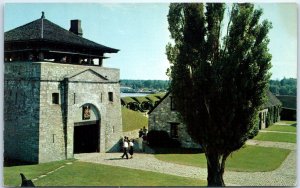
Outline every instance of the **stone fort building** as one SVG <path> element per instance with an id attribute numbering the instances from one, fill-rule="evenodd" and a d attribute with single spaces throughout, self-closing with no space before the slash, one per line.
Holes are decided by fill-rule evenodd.
<path id="1" fill-rule="evenodd" d="M 176 105 L 174 102 L 171 92 L 168 92 L 148 113 L 148 131 L 155 130 L 159 130 L 166 131 L 171 139 L 178 140 L 181 146 L 185 148 L 198 148 L 201 146 L 191 139 L 187 131 L 187 127 L 186 126 L 179 117 L 179 113 L 176 109 Z M 259 112 L 258 129 L 264 129 L 276 122 L 280 121 L 280 113 L 282 104 L 269 90 L 267 93 L 267 99 Z"/>
<path id="2" fill-rule="evenodd" d="M 118 141 L 122 135 L 122 122 L 120 98 L 119 69 L 102 67 L 102 63 L 106 53 L 117 53 L 119 50 L 96 43 L 82 37 L 81 20 L 71 20 L 71 26 L 69 31 L 47 20 L 43 14 L 41 18 L 6 32 L 4 36 L 5 48 L 4 93 L 4 158 L 13 159 L 36 163 L 40 163 L 65 159 L 73 157 L 75 153 L 101 152 L 114 151 L 119 149 Z"/>

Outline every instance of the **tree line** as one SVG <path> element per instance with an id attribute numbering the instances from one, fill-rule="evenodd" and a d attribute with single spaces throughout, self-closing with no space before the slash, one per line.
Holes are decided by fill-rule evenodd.
<path id="1" fill-rule="evenodd" d="M 297 80 L 294 78 L 284 78 L 280 80 L 270 80 L 269 84 L 269 88 L 272 93 L 276 95 L 287 95 L 296 96 L 297 88 Z M 168 90 L 170 81 L 168 80 L 135 80 L 123 79 L 125 80 L 121 80 L 121 86 L 126 87 L 130 87 L 133 89 L 137 89 L 137 90 L 146 88 L 154 90 Z"/>
<path id="2" fill-rule="evenodd" d="M 272 93 L 276 95 L 285 95 L 296 96 L 297 94 L 297 80 L 294 78 L 284 78 L 281 80 L 270 80 L 270 84 L 269 88 Z"/>
<path id="3" fill-rule="evenodd" d="M 130 87 L 135 90 L 144 89 L 148 88 L 146 89 L 159 90 L 157 91 L 164 90 L 164 91 L 167 90 L 169 87 L 169 80 L 133 80 L 123 79 L 125 80 L 121 80 L 120 83 L 122 87 Z"/>

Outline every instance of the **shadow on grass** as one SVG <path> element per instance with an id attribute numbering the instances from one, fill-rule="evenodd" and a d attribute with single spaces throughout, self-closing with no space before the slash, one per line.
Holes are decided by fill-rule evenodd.
<path id="1" fill-rule="evenodd" d="M 5 158 L 4 161 L 3 166 L 4 164 L 4 167 L 20 166 L 27 165 L 31 165 L 36 164 L 38 163 L 28 162 L 27 162 L 19 160 Z"/>
<path id="2" fill-rule="evenodd" d="M 289 125 L 295 127 L 297 126 L 297 123 L 295 123 L 293 124 Z"/>
<path id="3" fill-rule="evenodd" d="M 153 151 L 154 149 L 155 154 L 194 154 L 203 153 L 203 150 L 199 148 L 172 148 L 168 147 L 170 148 L 164 147 L 152 147 Z"/>

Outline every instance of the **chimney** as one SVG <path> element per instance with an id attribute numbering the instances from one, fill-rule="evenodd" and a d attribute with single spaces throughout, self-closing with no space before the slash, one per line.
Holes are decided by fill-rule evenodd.
<path id="1" fill-rule="evenodd" d="M 81 20 L 71 20 L 71 26 L 69 30 L 70 31 L 74 33 L 79 36 L 82 36 L 83 34 L 81 26 Z"/>

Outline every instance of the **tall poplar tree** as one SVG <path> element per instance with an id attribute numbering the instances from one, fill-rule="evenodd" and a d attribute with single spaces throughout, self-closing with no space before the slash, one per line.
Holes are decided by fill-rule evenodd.
<path id="1" fill-rule="evenodd" d="M 255 9 L 253 4 L 233 4 L 229 6 L 219 3 L 200 4 L 196 3 L 175 3 L 170 5 L 168 15 L 169 29 L 173 42 L 166 45 L 166 52 L 170 63 L 171 89 L 177 108 L 181 115 L 182 119 L 186 124 L 189 133 L 194 140 L 202 145 L 206 157 L 208 174 L 207 178 L 208 186 L 225 186 L 223 179 L 226 158 L 233 152 L 241 148 L 245 143 L 249 134 L 257 124 L 258 112 L 263 104 L 270 75 L 268 71 L 271 66 L 271 56 L 267 47 L 269 40 L 267 35 L 272 23 L 265 20 L 261 22 L 262 9 Z M 223 22 L 225 10 L 229 14 L 227 23 Z"/>

